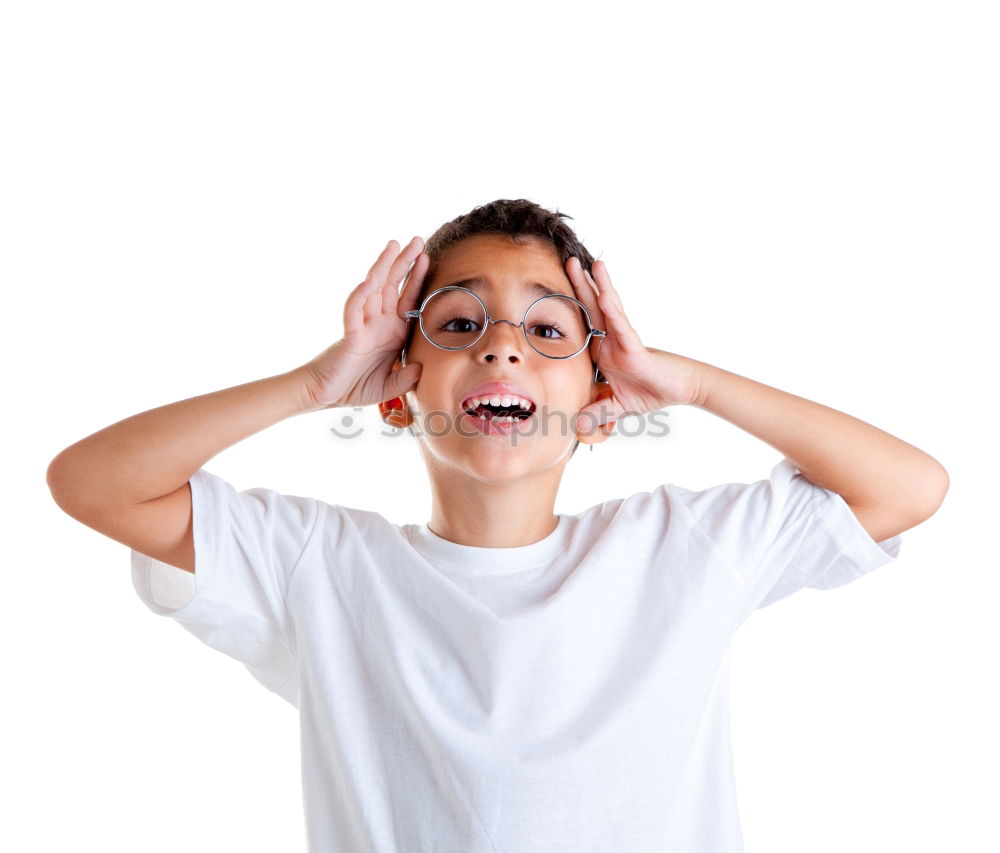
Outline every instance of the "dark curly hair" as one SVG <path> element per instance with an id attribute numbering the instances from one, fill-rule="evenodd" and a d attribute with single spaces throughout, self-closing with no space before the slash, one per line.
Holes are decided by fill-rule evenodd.
<path id="1" fill-rule="evenodd" d="M 416 301 L 418 307 L 433 285 L 442 255 L 452 246 L 462 240 L 481 234 L 508 235 L 515 244 L 523 237 L 540 239 L 549 244 L 560 258 L 563 266 L 571 256 L 576 256 L 584 270 L 590 272 L 595 259 L 564 220 L 574 218 L 567 214 L 547 209 L 527 199 L 499 199 L 480 206 L 442 225 L 426 240 L 423 250 L 429 257 L 430 263 Z M 404 350 L 408 353 L 417 324 L 410 323 Z M 572 452 L 580 445 L 578 438 Z"/>

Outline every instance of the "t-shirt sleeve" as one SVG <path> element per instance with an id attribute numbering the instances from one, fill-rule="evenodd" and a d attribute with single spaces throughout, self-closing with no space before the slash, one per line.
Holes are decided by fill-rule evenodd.
<path id="1" fill-rule="evenodd" d="M 699 525 L 728 558 L 743 586 L 740 623 L 755 609 L 763 608 L 805 587 L 826 590 L 849 583 L 894 560 L 900 553 L 901 534 L 876 543 L 841 496 L 806 479 L 788 458 L 783 458 L 771 471 L 769 477 L 749 484 L 730 483 L 690 494 L 689 507 Z"/>
<path id="2" fill-rule="evenodd" d="M 195 565 L 194 574 L 131 550 L 132 582 L 140 598 L 155 614 L 169 616 L 208 645 L 243 663 L 257 680 L 295 705 L 297 700 L 295 640 L 286 605 L 288 584 L 315 526 L 320 503 L 314 499 L 284 495 L 270 489 L 256 488 L 239 491 L 222 478 L 200 468 L 190 479 Z"/>

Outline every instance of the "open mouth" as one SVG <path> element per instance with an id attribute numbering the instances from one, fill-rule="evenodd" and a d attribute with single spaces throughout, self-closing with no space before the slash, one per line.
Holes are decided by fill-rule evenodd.
<path id="1" fill-rule="evenodd" d="M 483 420 L 495 420 L 499 422 L 506 422 L 523 421 L 533 416 L 535 409 L 535 405 L 532 401 L 514 396 L 502 395 L 489 398 L 472 397 L 462 403 L 462 410 L 471 417 Z"/>

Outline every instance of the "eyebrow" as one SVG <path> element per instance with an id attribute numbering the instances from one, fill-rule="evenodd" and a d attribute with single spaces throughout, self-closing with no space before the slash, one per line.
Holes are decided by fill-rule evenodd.
<path id="1" fill-rule="evenodd" d="M 535 281 L 526 283 L 521 287 L 523 291 L 539 295 L 567 295 L 560 291 L 556 290 L 540 282 Z M 452 282 L 449 286 L 457 286 L 464 287 L 473 291 L 481 291 L 489 286 L 485 279 L 479 276 L 476 276 Z"/>

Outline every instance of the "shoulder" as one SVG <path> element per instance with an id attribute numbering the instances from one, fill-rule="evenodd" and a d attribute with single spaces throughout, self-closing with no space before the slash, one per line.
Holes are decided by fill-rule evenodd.
<path id="1" fill-rule="evenodd" d="M 211 506 L 219 510 L 225 509 L 236 520 L 248 527 L 265 527 L 276 530 L 295 530 L 324 528 L 331 529 L 357 529 L 367 531 L 383 531 L 398 527 L 380 513 L 344 504 L 334 503 L 321 498 L 282 490 L 281 488 L 258 486 L 240 489 L 221 476 L 200 468 L 190 480 L 196 505 Z"/>
<path id="2" fill-rule="evenodd" d="M 609 499 L 586 508 L 572 516 L 580 523 L 596 523 L 616 520 L 622 523 L 635 523 L 648 518 L 659 520 L 671 504 L 680 500 L 679 488 L 671 484 L 662 484 L 647 490 L 634 492 L 628 495 Z"/>

